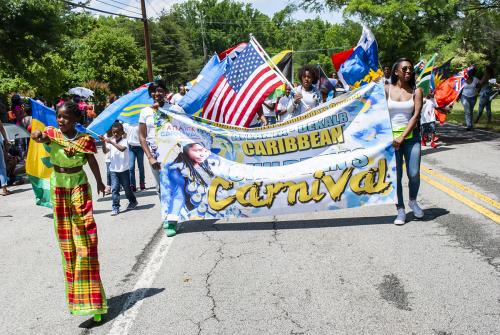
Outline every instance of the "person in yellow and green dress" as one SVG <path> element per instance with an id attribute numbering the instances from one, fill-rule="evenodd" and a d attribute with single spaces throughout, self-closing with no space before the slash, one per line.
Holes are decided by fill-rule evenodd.
<path id="1" fill-rule="evenodd" d="M 95 321 L 101 321 L 101 315 L 107 313 L 107 302 L 101 281 L 98 257 L 98 246 L 97 229 L 93 214 L 92 191 L 82 166 L 88 163 L 96 180 L 98 193 L 104 193 L 105 187 L 101 179 L 98 164 L 94 155 L 96 151 L 95 141 L 89 135 L 76 131 L 75 126 L 82 116 L 75 102 L 66 102 L 57 109 L 57 121 L 59 128 L 49 127 L 45 128 L 43 132 L 39 131 L 32 132 L 32 139 L 40 143 L 44 143 L 50 146 L 50 160 L 53 165 L 53 172 L 50 179 L 51 199 L 53 206 L 55 229 L 62 255 L 63 268 L 65 277 L 67 301 L 71 314 L 76 315 L 93 315 Z"/>

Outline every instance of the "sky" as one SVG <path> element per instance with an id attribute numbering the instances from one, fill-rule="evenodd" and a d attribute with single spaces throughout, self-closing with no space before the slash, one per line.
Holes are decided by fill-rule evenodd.
<path id="1" fill-rule="evenodd" d="M 88 6 L 112 12 L 124 14 L 132 16 L 140 16 L 140 0 L 92 0 Z M 297 3 L 297 0 L 239 0 L 240 2 L 252 4 L 252 6 L 270 17 L 276 12 L 281 10 L 288 4 L 293 3 Z M 332 23 L 338 23 L 342 22 L 342 14 L 339 12 L 330 12 L 326 11 L 321 13 L 308 13 L 302 10 L 300 10 L 292 14 L 292 19 L 301 20 L 319 17 Z M 169 9 L 173 4 L 185 2 L 181 0 L 145 0 L 147 13 L 148 17 L 156 17 L 165 9 Z M 76 4 L 79 1 L 73 0 Z"/>

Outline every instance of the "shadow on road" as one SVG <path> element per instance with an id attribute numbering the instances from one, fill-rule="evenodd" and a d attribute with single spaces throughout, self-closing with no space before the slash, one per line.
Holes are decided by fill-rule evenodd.
<path id="1" fill-rule="evenodd" d="M 118 296 L 112 297 L 108 299 L 108 313 L 102 316 L 102 321 L 98 323 L 94 322 L 92 318 L 85 321 L 79 325 L 80 328 L 84 328 L 88 329 L 101 326 L 109 322 L 114 320 L 119 314 L 131 308 L 139 301 L 143 299 L 151 297 L 164 291 L 166 288 L 143 288 L 130 292 L 124 293 Z M 142 297 L 142 299 L 132 299 L 129 305 L 125 306 L 131 296 Z"/>
<path id="2" fill-rule="evenodd" d="M 470 131 L 466 131 L 465 127 L 446 123 L 442 126 L 437 128 L 437 134 L 440 138 L 440 141 L 447 145 L 451 145 L 469 143 L 489 141 L 500 139 L 500 134 L 490 131 L 478 130 Z"/>
<path id="3" fill-rule="evenodd" d="M 433 149 L 428 146 L 426 147 L 422 147 L 422 156 L 456 149 L 448 146 L 456 145 L 491 141 L 500 139 L 500 134 L 493 132 L 480 130 L 466 131 L 466 127 L 447 123 L 442 126 L 437 128 L 437 135 L 439 136 L 438 147 Z"/>
<path id="4" fill-rule="evenodd" d="M 126 210 L 126 206 L 120 208 L 123 208 L 120 213 L 122 214 L 133 211 L 142 210 L 146 210 L 155 207 L 155 204 L 145 204 L 143 205 L 138 205 L 135 209 L 131 210 Z M 109 209 L 97 209 L 99 210 L 94 209 L 93 212 L 94 215 L 98 214 L 109 213 L 113 210 L 111 208 Z M 53 219 L 53 213 L 50 213 L 43 216 L 43 217 L 51 219 Z"/>
<path id="5" fill-rule="evenodd" d="M 149 196 L 153 195 L 157 195 L 156 189 L 151 191 L 144 191 L 136 192 L 133 194 L 137 197 L 135 198 L 140 198 Z M 97 202 L 101 202 L 112 201 L 112 199 L 111 195 L 107 195 L 104 197 L 100 197 L 95 201 Z M 120 194 L 120 199 L 126 199 L 125 195 L 123 191 L 121 191 Z"/>
<path id="6" fill-rule="evenodd" d="M 277 229 L 283 230 L 290 229 L 302 229 L 321 228 L 334 227 L 357 226 L 369 225 L 392 224 L 396 215 L 388 216 L 357 217 L 347 218 L 334 218 L 311 220 L 272 221 L 250 222 L 241 222 L 219 223 L 215 220 L 195 221 L 185 222 L 180 233 L 192 233 L 215 230 L 220 231 L 272 230 Z M 432 221 L 438 217 L 449 214 L 448 210 L 441 208 L 430 208 L 425 210 L 425 214 L 424 218 L 419 220 L 414 218 L 412 213 L 407 214 L 407 218 L 412 224 L 420 222 Z"/>
<path id="7" fill-rule="evenodd" d="M 21 193 L 29 191 L 33 190 L 32 189 L 30 184 L 27 185 L 31 187 L 25 187 L 21 188 L 20 186 L 16 186 L 10 187 L 8 189 L 11 193 L 12 195 L 15 194 Z"/>

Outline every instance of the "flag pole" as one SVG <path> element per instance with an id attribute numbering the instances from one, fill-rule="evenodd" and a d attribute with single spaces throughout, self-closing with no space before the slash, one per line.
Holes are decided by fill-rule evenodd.
<path id="1" fill-rule="evenodd" d="M 254 41 L 262 52 L 265 57 L 267 61 L 271 63 L 273 67 L 278 73 L 288 86 L 290 86 L 293 92 L 296 93 L 296 92 L 293 86 L 290 82 L 284 75 L 274 62 L 273 62 L 271 58 L 260 44 L 255 38 L 252 33 L 251 35 L 250 33 L 250 39 Z"/>
<path id="2" fill-rule="evenodd" d="M 272 60 L 265 50 L 255 38 L 252 33 L 251 35 L 250 33 L 250 39 L 258 46 L 262 53 L 264 55 L 268 62 L 270 62 L 276 71 L 290 88 L 292 92 L 297 93 L 298 93 L 290 82 L 284 75 L 278 67 Z M 306 109 L 306 112 L 308 108 L 309 108 L 301 98 L 301 102 Z"/>

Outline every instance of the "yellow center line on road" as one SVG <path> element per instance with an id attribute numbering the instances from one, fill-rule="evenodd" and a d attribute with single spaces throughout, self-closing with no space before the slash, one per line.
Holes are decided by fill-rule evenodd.
<path id="1" fill-rule="evenodd" d="M 500 225 L 500 216 L 494 212 L 488 209 L 465 197 L 457 192 L 442 184 L 432 179 L 424 174 L 421 174 L 420 178 L 429 184 L 442 191 L 473 209 Z"/>
<path id="2" fill-rule="evenodd" d="M 421 164 L 421 171 L 428 174 L 440 179 L 457 188 L 475 197 L 496 208 L 500 209 L 500 202 L 496 201 L 485 195 L 479 192 L 475 191 L 451 178 L 427 167 Z"/>

